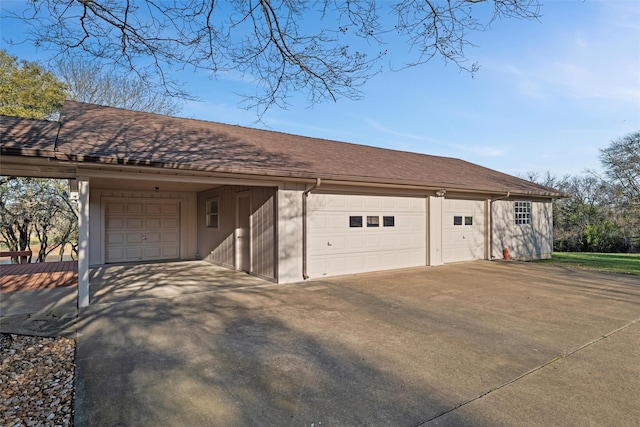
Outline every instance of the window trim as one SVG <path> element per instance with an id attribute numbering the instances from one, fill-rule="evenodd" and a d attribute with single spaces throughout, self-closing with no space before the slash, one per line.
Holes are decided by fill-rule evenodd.
<path id="1" fill-rule="evenodd" d="M 205 200 L 205 223 L 207 228 L 219 229 L 219 225 L 220 217 L 219 219 L 220 206 L 219 197 L 215 197 Z M 215 206 L 215 212 L 212 210 L 213 206 Z"/>
<path id="2" fill-rule="evenodd" d="M 525 200 L 520 200 L 518 201 L 514 201 L 514 207 L 513 211 L 514 215 L 514 224 L 518 226 L 531 225 L 532 223 L 532 202 Z"/>

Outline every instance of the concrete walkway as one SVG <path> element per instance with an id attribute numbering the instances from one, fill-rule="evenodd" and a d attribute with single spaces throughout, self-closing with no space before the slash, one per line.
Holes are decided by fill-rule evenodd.
<path id="1" fill-rule="evenodd" d="M 532 264 L 479 262 L 354 276 L 290 285 L 276 285 L 239 273 L 218 270 L 225 278 L 196 279 L 188 273 L 197 267 L 205 274 L 208 264 L 142 265 L 138 271 L 105 269 L 92 277 L 94 304 L 80 313 L 77 353 L 76 425 L 178 426 L 237 425 L 310 426 L 353 425 L 382 426 L 429 426 L 600 425 L 637 426 L 640 412 L 640 279 Z"/>

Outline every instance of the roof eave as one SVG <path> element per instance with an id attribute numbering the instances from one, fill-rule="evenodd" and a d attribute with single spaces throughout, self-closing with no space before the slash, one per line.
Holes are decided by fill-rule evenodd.
<path id="1" fill-rule="evenodd" d="M 529 191 L 505 188 L 500 189 L 492 188 L 481 188 L 457 185 L 453 183 L 443 183 L 385 179 L 365 176 L 356 176 L 344 174 L 327 174 L 310 172 L 290 171 L 260 168 L 245 168 L 210 166 L 205 165 L 144 161 L 138 161 L 125 158 L 116 158 L 112 157 L 75 155 L 57 152 L 55 156 L 58 160 L 62 160 L 99 165 L 145 167 L 167 170 L 195 171 L 209 173 L 237 174 L 241 175 L 259 177 L 313 180 L 320 177 L 324 182 L 339 185 L 365 185 L 432 190 L 443 189 L 452 192 L 470 193 L 487 195 L 504 194 L 509 193 L 514 196 L 550 198 L 557 198 L 568 197 L 564 193 Z"/>

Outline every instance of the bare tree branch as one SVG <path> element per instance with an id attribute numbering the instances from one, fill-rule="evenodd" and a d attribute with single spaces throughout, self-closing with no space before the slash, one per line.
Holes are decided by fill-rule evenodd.
<path id="1" fill-rule="evenodd" d="M 502 18 L 537 19 L 540 15 L 540 0 L 410 0 L 378 3 L 374 0 L 319 0 L 313 3 L 302 0 L 184 0 L 180 2 L 165 0 L 29 0 L 27 10 L 15 17 L 30 25 L 29 40 L 63 54 L 84 55 L 97 61 L 114 65 L 128 72 L 135 71 L 144 81 L 159 83 L 169 95 L 187 96 L 179 82 L 172 78 L 173 72 L 187 69 L 208 71 L 213 76 L 234 70 L 255 86 L 255 91 L 243 94 L 249 106 L 262 112 L 274 104 L 286 107 L 289 94 L 299 92 L 306 93 L 310 104 L 342 98 L 360 99 L 362 85 L 381 70 L 381 59 L 386 56 L 386 47 L 390 40 L 400 39 L 407 47 L 400 65 L 392 64 L 392 70 L 418 66 L 438 57 L 472 73 L 478 70 L 477 64 L 469 62 L 464 50 L 472 45 L 470 33 L 487 30 L 493 20 Z"/>

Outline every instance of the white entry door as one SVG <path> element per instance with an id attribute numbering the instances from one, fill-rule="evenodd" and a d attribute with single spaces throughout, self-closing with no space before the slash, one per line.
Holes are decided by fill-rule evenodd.
<path id="1" fill-rule="evenodd" d="M 443 262 L 453 262 L 485 259 L 485 222 L 484 201 L 478 200 L 445 199 L 443 202 L 443 226 L 442 230 Z"/>
<path id="2" fill-rule="evenodd" d="M 111 199 L 106 202 L 105 221 L 105 263 L 119 262 L 176 259 L 180 257 L 180 201 Z"/>
<path id="3" fill-rule="evenodd" d="M 237 196 L 236 240 L 236 269 L 241 271 L 250 272 L 251 266 L 251 245 L 250 226 L 251 204 L 251 199 L 249 194 Z"/>

